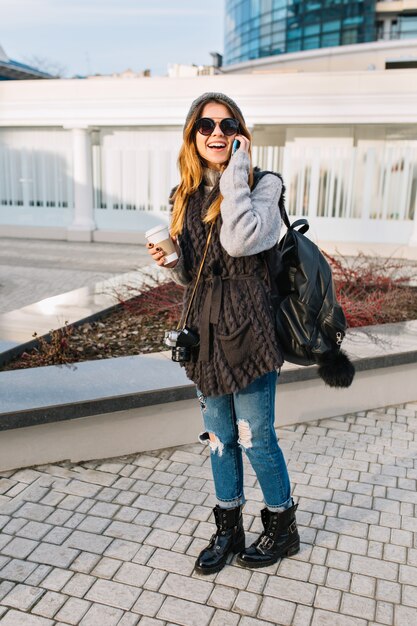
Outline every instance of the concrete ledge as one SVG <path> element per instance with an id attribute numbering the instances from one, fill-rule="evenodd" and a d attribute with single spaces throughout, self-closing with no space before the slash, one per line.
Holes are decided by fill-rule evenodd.
<path id="1" fill-rule="evenodd" d="M 1 358 L 3 354 L 7 354 L 19 345 L 18 343 L 13 341 L 3 340 L 0 339 L 0 365 L 2 365 L 2 363 Z"/>
<path id="2" fill-rule="evenodd" d="M 66 366 L 53 366 L 5 372 L 0 380 L 0 388 L 6 385 L 0 416 L 0 431 L 75 419 L 88 416 L 111 413 L 178 402 L 195 398 L 195 386 L 187 379 L 183 370 L 176 364 L 170 361 L 168 353 L 153 354 L 85 362 Z M 356 372 L 378 371 L 403 366 L 415 365 L 417 358 L 417 350 L 412 352 L 376 356 L 355 361 Z M 279 389 L 288 384 L 312 382 L 316 386 L 340 397 L 344 390 L 327 388 L 317 374 L 317 367 L 299 367 L 287 364 L 283 367 L 279 380 Z M 352 388 L 356 390 L 357 377 Z M 169 381 L 166 387 L 163 381 Z M 414 399 L 408 396 L 406 401 Z"/>
<path id="3" fill-rule="evenodd" d="M 0 225 L 0 237 L 21 238 L 36 239 L 67 240 L 67 227 L 46 227 L 18 225 Z"/>
<path id="4" fill-rule="evenodd" d="M 394 258 L 404 260 L 413 261 L 417 261 L 417 245 L 411 245 L 410 241 L 408 245 L 403 244 L 367 242 L 346 242 L 342 241 L 338 242 L 321 240 L 317 242 L 321 249 L 325 250 L 329 254 L 340 254 L 344 256 L 351 256 L 355 257 L 360 254 L 363 254 L 381 259 L 386 258 Z"/>
<path id="5" fill-rule="evenodd" d="M 77 241 L 91 242 L 128 243 L 146 244 L 145 231 L 88 230 L 73 229 L 69 227 L 38 226 L 10 225 L 5 225 L 0 225 L 0 236 L 4 237 L 17 238 Z"/>
<path id="6" fill-rule="evenodd" d="M 95 459 L 195 442 L 202 426 L 194 385 L 186 378 L 184 370 L 170 360 L 168 352 L 81 363 L 72 366 L 58 366 L 0 373 L 0 394 L 2 401 L 0 412 L 0 470 L 69 459 L 75 461 Z M 345 347 L 355 362 L 357 373 L 351 389 L 328 389 L 317 375 L 317 367 L 300 367 L 286 363 L 279 379 L 276 408 L 277 420 L 280 425 L 297 423 L 416 400 L 417 321 L 351 330 L 348 334 Z"/>
<path id="7" fill-rule="evenodd" d="M 0 376 L 0 392 L 3 391 L 0 412 L 0 431 L 45 423 L 66 420 L 103 413 L 108 413 L 158 404 L 174 402 L 194 397 L 194 388 L 182 369 L 170 359 L 168 353 L 157 353 L 153 354 L 81 362 L 76 364 L 44 367 L 2 372 Z"/>
<path id="8" fill-rule="evenodd" d="M 122 231 L 100 230 L 95 230 L 92 234 L 92 238 L 94 242 L 116 243 L 120 243 L 139 244 L 144 245 L 146 242 L 145 231 Z"/>
<path id="9" fill-rule="evenodd" d="M 74 462 L 111 457 L 196 442 L 202 427 L 200 411 L 193 388 L 193 399 L 161 403 L 67 420 L 65 416 L 68 407 L 60 407 L 63 417 L 61 421 L 2 431 L 0 439 L 0 471 L 66 460 Z M 415 364 L 409 364 L 375 370 L 358 371 L 352 388 L 345 390 L 334 390 L 327 388 L 317 378 L 290 383 L 279 382 L 276 403 L 276 427 L 337 416 L 352 412 L 416 400 L 417 394 L 415 387 Z"/>
<path id="10" fill-rule="evenodd" d="M 92 236 L 93 230 L 86 228 L 74 228 L 68 227 L 67 230 L 66 237 L 68 241 L 81 242 L 92 242 Z"/>
<path id="11" fill-rule="evenodd" d="M 63 227 L 48 227 L 17 225 L 0 225 L 0 236 L 14 238 L 42 239 L 95 242 L 142 244 L 146 244 L 145 230 L 129 231 L 107 230 L 88 230 L 84 231 Z"/>

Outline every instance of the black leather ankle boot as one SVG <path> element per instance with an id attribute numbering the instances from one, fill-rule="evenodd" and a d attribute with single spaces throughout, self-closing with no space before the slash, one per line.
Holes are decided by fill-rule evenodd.
<path id="1" fill-rule="evenodd" d="M 300 541 L 295 518 L 295 514 L 298 504 L 294 505 L 282 512 L 272 512 L 265 508 L 261 511 L 261 517 L 264 528 L 263 532 L 254 543 L 239 554 L 236 562 L 243 566 L 256 568 L 268 566 L 277 562 L 278 559 L 285 556 L 290 556 L 298 552 L 300 548 Z"/>
<path id="2" fill-rule="evenodd" d="M 245 546 L 245 538 L 242 517 L 242 506 L 231 509 L 222 508 L 217 505 L 213 510 L 217 529 L 216 533 L 213 534 L 207 547 L 201 552 L 196 561 L 195 567 L 196 571 L 202 574 L 209 574 L 220 571 L 225 565 L 228 555 L 232 553 L 235 554 L 243 550 Z"/>

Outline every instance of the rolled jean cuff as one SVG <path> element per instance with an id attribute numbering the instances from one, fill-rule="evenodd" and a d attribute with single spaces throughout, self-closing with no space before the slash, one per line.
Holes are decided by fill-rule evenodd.
<path id="1" fill-rule="evenodd" d="M 230 509 L 235 508 L 239 506 L 243 506 L 245 503 L 245 499 L 242 495 L 242 497 L 232 500 L 228 501 L 224 501 L 217 499 L 218 507 L 226 509 Z"/>
<path id="2" fill-rule="evenodd" d="M 271 506 L 266 503 L 265 503 L 268 510 L 272 512 L 282 512 L 287 509 L 292 507 L 294 503 L 294 502 L 291 496 L 288 500 L 281 504 L 277 506 Z"/>

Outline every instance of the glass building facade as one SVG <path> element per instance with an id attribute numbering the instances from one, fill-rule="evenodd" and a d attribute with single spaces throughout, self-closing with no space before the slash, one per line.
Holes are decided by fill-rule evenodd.
<path id="1" fill-rule="evenodd" d="M 393 21 L 388 34 L 386 29 L 381 28 L 376 11 L 376 0 L 226 0 L 226 20 L 224 64 L 228 65 L 269 56 L 306 50 L 370 42 L 380 39 L 396 39 L 417 37 L 417 14 L 402 15 L 397 21 Z"/>

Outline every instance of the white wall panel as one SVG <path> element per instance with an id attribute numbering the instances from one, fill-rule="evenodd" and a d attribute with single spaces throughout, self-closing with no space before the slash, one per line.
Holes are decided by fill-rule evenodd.
<path id="1" fill-rule="evenodd" d="M 377 142 L 361 141 L 354 147 L 350 139 L 300 139 L 280 148 L 264 146 L 253 150 L 254 163 L 262 169 L 270 169 L 271 151 L 274 155 L 273 163 L 280 162 L 286 188 L 286 202 L 287 212 L 294 217 L 308 216 L 313 228 L 318 229 L 318 238 L 339 241 L 362 241 L 399 242 L 406 243 L 411 235 L 416 203 L 417 177 L 417 141 Z"/>
<path id="2" fill-rule="evenodd" d="M 170 190 L 178 183 L 178 174 L 176 164 L 182 136 L 179 130 L 149 130 L 132 128 L 130 129 L 104 129 L 100 132 L 99 145 L 94 147 L 95 220 L 98 228 L 104 230 L 122 230 L 126 231 L 134 229 L 143 231 L 162 221 L 168 221 L 168 198 Z"/>
<path id="3" fill-rule="evenodd" d="M 72 159 L 71 133 L 63 130 L 43 129 L 0 129 L 0 224 L 46 226 L 67 226 L 71 220 L 73 205 Z"/>

